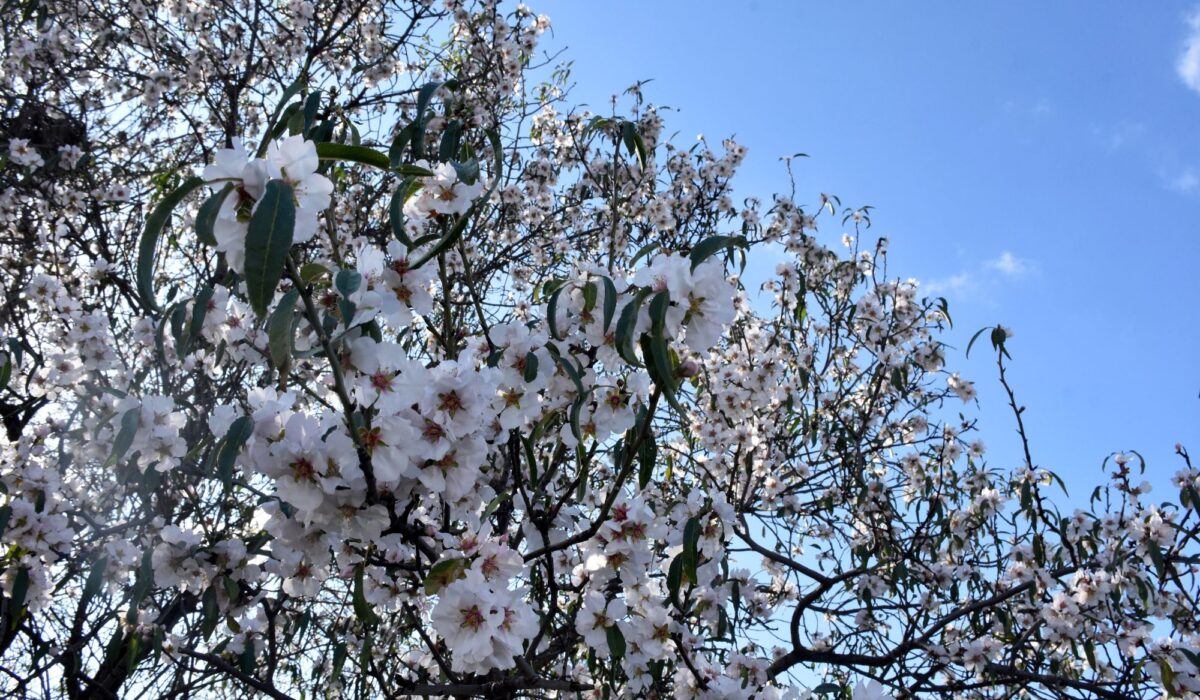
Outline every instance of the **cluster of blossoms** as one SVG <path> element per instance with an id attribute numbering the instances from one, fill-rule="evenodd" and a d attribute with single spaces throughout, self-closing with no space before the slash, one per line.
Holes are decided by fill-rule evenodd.
<path id="1" fill-rule="evenodd" d="M 516 657 L 522 653 L 524 643 L 533 637 L 538 628 L 537 618 L 526 599 L 527 591 L 523 588 L 511 589 L 504 587 L 497 588 L 483 571 L 485 566 L 477 564 L 467 571 L 463 579 L 454 581 L 439 593 L 439 601 L 431 614 L 433 627 L 454 651 L 451 662 L 455 671 L 484 672 L 494 669 L 512 669 L 516 664 Z M 520 572 L 521 564 L 518 556 L 507 575 L 499 565 L 494 565 L 492 577 L 504 579 Z"/>
<path id="2" fill-rule="evenodd" d="M 1054 504 L 1054 476 L 1028 460 L 1014 469 L 990 466 L 974 420 L 949 407 L 975 401 L 975 383 L 946 368 L 947 304 L 887 270 L 887 239 L 867 240 L 868 215 L 824 194 L 811 212 L 789 197 L 735 199 L 731 183 L 747 149 L 734 141 L 677 148 L 636 85 L 627 111 L 601 115 L 565 106 L 566 66 L 534 80 L 545 19 L 521 5 L 506 14 L 495 2 L 265 3 L 134 5 L 122 11 L 48 0 L 43 18 L 20 19 L 3 41 L 0 192 L 0 252 L 12 274 L 1 306 L 0 399 L 7 439 L 0 448 L 0 689 L 16 694 L 38 683 L 52 695 L 229 696 L 258 690 L 274 697 L 465 696 L 748 698 L 1051 697 L 1200 697 L 1197 554 L 1200 475 L 1181 446 L 1176 502 L 1150 502 L 1139 456 L 1120 452 L 1088 509 L 1062 514 Z M 998 327 L 988 337 L 1003 369 L 1012 332 Z"/>
<path id="3" fill-rule="evenodd" d="M 240 273 L 244 271 L 247 230 L 250 219 L 264 193 L 267 181 L 274 179 L 282 180 L 290 184 L 296 200 L 296 214 L 292 240 L 293 244 L 302 244 L 312 239 L 318 230 L 318 214 L 330 205 L 333 185 L 328 178 L 317 172 L 319 162 L 315 145 L 299 134 L 270 145 L 265 158 L 249 158 L 240 139 L 235 139 L 232 148 L 218 150 L 213 162 L 204 169 L 203 178 L 219 191 L 229 184 L 233 188 L 224 198 L 214 222 L 213 231 L 216 241 L 215 249 L 224 255 L 231 268 Z"/>

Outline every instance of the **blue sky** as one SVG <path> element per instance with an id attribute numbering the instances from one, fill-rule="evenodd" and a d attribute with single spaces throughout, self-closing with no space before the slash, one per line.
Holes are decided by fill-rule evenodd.
<path id="1" fill-rule="evenodd" d="M 665 118 L 681 144 L 704 132 L 711 140 L 733 135 L 750 150 L 735 193 L 765 197 L 787 185 L 780 155 L 808 153 L 797 169 L 801 202 L 828 191 L 850 206 L 874 205 L 872 233 L 890 237 L 892 274 L 921 279 L 925 290 L 949 298 L 956 327 L 948 340 L 961 350 L 977 328 L 999 322 L 1014 328 L 1012 379 L 1023 404 L 1036 462 L 1063 475 L 1076 502 L 1103 480 L 1099 464 L 1113 450 L 1136 449 L 1147 457 L 1155 500 L 1168 499 L 1167 480 L 1181 465 L 1172 448 L 1180 441 L 1200 455 L 1200 129 L 1200 18 L 1200 5 L 1185 2 L 973 3 L 658 2 L 543 0 L 532 7 L 551 16 L 554 28 L 541 45 L 574 61 L 574 100 L 605 111 L 610 96 L 639 80 L 654 79 L 645 89 L 649 100 L 678 110 Z M 952 352 L 949 364 L 978 382 L 983 432 L 993 464 L 1018 465 L 1019 449 L 989 354 L 976 350 L 969 361 Z M 843 230 L 830 219 L 820 235 L 836 242 Z"/>

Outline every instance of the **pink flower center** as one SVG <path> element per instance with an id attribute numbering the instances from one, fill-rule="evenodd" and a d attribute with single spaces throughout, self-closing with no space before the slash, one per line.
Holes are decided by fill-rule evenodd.
<path id="1" fill-rule="evenodd" d="M 473 630 L 477 630 L 484 624 L 484 616 L 477 606 L 474 606 L 460 610 L 462 618 L 461 627 Z"/>

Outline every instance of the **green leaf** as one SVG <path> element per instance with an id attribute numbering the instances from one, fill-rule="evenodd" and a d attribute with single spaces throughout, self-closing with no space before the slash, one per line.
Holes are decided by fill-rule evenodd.
<path id="1" fill-rule="evenodd" d="M 142 600 L 152 588 L 154 583 L 154 576 L 152 556 L 153 552 L 152 547 L 146 547 L 142 553 L 141 560 L 135 578 L 134 584 L 130 591 L 129 609 L 125 619 L 132 624 L 137 620 L 139 607 Z"/>
<path id="2" fill-rule="evenodd" d="M 443 131 L 442 138 L 439 147 L 438 160 L 444 162 L 449 162 L 454 160 L 458 154 L 459 146 L 463 130 L 463 124 L 461 120 L 457 119 L 452 119 L 447 122 Z"/>
<path id="3" fill-rule="evenodd" d="M 376 624 L 381 620 L 374 611 L 373 606 L 365 599 L 364 584 L 365 571 L 363 567 L 359 567 L 355 575 L 353 595 L 353 604 L 356 617 L 365 624 L 372 625 Z"/>
<path id="4" fill-rule="evenodd" d="M 662 291 L 655 294 L 649 305 L 649 312 L 651 320 L 651 333 L 642 336 L 642 345 L 643 355 L 652 378 L 672 407 L 682 415 L 687 415 L 675 396 L 677 388 L 670 351 L 665 336 L 666 314 L 670 304 L 669 292 Z"/>
<path id="5" fill-rule="evenodd" d="M 345 641 L 340 641 L 335 645 L 333 659 L 333 677 L 340 677 L 346 659 L 348 655 L 348 647 Z"/>
<path id="6" fill-rule="evenodd" d="M 402 181 L 393 194 L 389 207 L 389 221 L 394 237 L 410 249 L 414 247 L 412 240 L 408 237 L 405 227 L 405 218 L 403 208 L 407 200 L 417 191 L 421 188 L 421 184 L 414 178 L 410 177 Z"/>
<path id="7" fill-rule="evenodd" d="M 14 365 L 19 366 L 23 363 L 23 359 L 25 350 L 28 346 L 24 341 L 20 341 L 15 338 L 9 338 L 7 343 Z M 35 358 L 40 358 L 41 356 L 30 348 L 29 351 Z"/>
<path id="8" fill-rule="evenodd" d="M 306 76 L 302 75 L 284 89 L 268 122 L 268 127 L 256 152 L 258 157 L 265 156 L 270 141 L 281 133 L 278 128 L 281 122 L 280 116 L 289 101 L 300 92 L 306 82 Z M 300 104 L 294 102 L 294 109 L 299 110 Z"/>
<path id="9" fill-rule="evenodd" d="M 7 505 L 0 506 L 0 536 L 2 536 L 6 529 L 11 516 L 11 505 L 5 504 Z"/>
<path id="10" fill-rule="evenodd" d="M 531 351 L 526 354 L 523 375 L 523 379 L 528 383 L 532 382 L 536 379 L 538 370 L 538 360 L 537 355 Z"/>
<path id="11" fill-rule="evenodd" d="M 197 294 L 194 300 L 187 338 L 183 347 L 183 354 L 187 354 L 193 348 L 196 341 L 200 336 L 208 310 L 208 306 L 214 294 L 213 287 L 205 285 Z"/>
<path id="12" fill-rule="evenodd" d="M 647 288 L 639 291 L 634 297 L 622 310 L 616 326 L 616 349 L 621 358 L 634 367 L 641 367 L 633 349 L 634 335 L 642 303 L 652 293 L 651 289 Z"/>
<path id="13" fill-rule="evenodd" d="M 290 136 L 303 135 L 304 125 L 303 105 L 299 102 L 294 102 L 286 107 L 280 117 L 280 119 L 273 130 L 270 135 L 270 140 L 276 139 L 283 135 L 285 129 Z"/>
<path id="14" fill-rule="evenodd" d="M 107 565 L 107 556 L 102 556 L 95 561 L 83 587 L 79 607 L 86 608 L 87 604 L 99 591 L 102 585 Z"/>
<path id="15" fill-rule="evenodd" d="M 135 630 L 130 633 L 126 658 L 127 662 L 127 670 L 131 671 L 136 667 L 142 656 L 141 646 L 143 638 L 141 633 Z"/>
<path id="16" fill-rule="evenodd" d="M 505 501 L 507 501 L 512 497 L 506 492 L 497 495 L 488 503 L 480 517 L 481 520 L 485 520 L 491 517 Z"/>
<path id="17" fill-rule="evenodd" d="M 469 565 L 466 559 L 460 558 L 453 558 L 440 561 L 432 566 L 424 582 L 424 587 L 427 594 L 434 595 L 451 583 L 462 577 L 465 573 Z"/>
<path id="18" fill-rule="evenodd" d="M 1163 686 L 1168 692 L 1170 696 L 1175 696 L 1174 687 L 1175 673 L 1169 663 L 1166 659 L 1159 659 L 1158 663 L 1160 671 Z"/>
<path id="19" fill-rule="evenodd" d="M 569 285 L 561 285 L 551 294 L 547 306 L 547 325 L 552 339 L 559 340 L 560 336 L 557 325 L 557 307 L 560 297 L 564 290 Z"/>
<path id="20" fill-rule="evenodd" d="M 637 125 L 631 121 L 624 121 L 621 126 L 622 132 L 622 138 L 628 152 L 632 155 L 636 155 L 640 164 L 644 166 L 646 162 L 646 150 L 644 142 L 637 130 Z"/>
<path id="21" fill-rule="evenodd" d="M 1161 549 L 1151 541 L 1147 548 L 1155 568 L 1160 578 L 1164 578 L 1166 574 L 1166 564 Z"/>
<path id="22" fill-rule="evenodd" d="M 127 410 L 122 416 L 120 428 L 113 442 L 113 450 L 103 466 L 108 467 L 116 463 L 123 457 L 130 447 L 136 434 L 140 417 L 140 406 Z"/>
<path id="23" fill-rule="evenodd" d="M 669 567 L 667 577 L 667 585 L 670 598 L 677 608 L 682 606 L 679 597 L 679 592 L 682 584 L 683 572 L 683 560 L 682 555 L 677 555 L 672 561 Z"/>
<path id="24" fill-rule="evenodd" d="M 412 124 L 413 129 L 412 136 L 412 144 L 413 160 L 420 160 L 423 156 L 424 139 L 425 135 L 425 114 L 429 104 L 437 90 L 444 85 L 450 89 L 456 88 L 458 84 L 454 79 L 443 82 L 431 82 L 424 85 L 420 88 L 417 101 L 415 118 Z"/>
<path id="25" fill-rule="evenodd" d="M 152 664 L 157 664 L 161 656 L 162 649 L 165 638 L 165 631 L 163 627 L 156 625 L 153 629 L 150 640 L 152 655 Z"/>
<path id="26" fill-rule="evenodd" d="M 299 273 L 301 280 L 307 284 L 311 284 L 325 276 L 331 274 L 331 270 L 327 267 L 319 263 L 311 262 L 305 264 L 300 268 Z"/>
<path id="27" fill-rule="evenodd" d="M 682 416 L 686 416 L 686 411 L 676 397 L 677 386 L 674 380 L 674 371 L 671 363 L 670 352 L 664 340 L 660 337 L 644 334 L 641 340 L 641 344 L 643 355 L 647 360 L 647 368 L 651 377 L 671 406 Z"/>
<path id="28" fill-rule="evenodd" d="M 669 292 L 664 290 L 655 294 L 649 306 L 649 311 L 651 322 L 651 335 L 661 338 L 665 338 L 665 334 L 666 314 L 669 308 L 670 302 Z"/>
<path id="29" fill-rule="evenodd" d="M 457 220 L 448 232 L 429 249 L 416 261 L 410 266 L 414 269 L 419 268 L 457 243 L 477 210 L 479 202 L 485 201 L 485 198 L 480 198 L 463 214 Z"/>
<path id="30" fill-rule="evenodd" d="M 409 177 L 430 177 L 435 174 L 431 171 L 419 166 L 408 164 L 399 164 L 392 167 L 392 171 L 399 175 Z"/>
<path id="31" fill-rule="evenodd" d="M 27 567 L 20 567 L 15 575 L 12 590 L 10 597 L 10 610 L 19 611 L 24 605 L 28 592 L 30 581 L 29 571 Z M 14 611 L 13 620 L 14 627 L 19 621 L 20 617 Z"/>
<path id="32" fill-rule="evenodd" d="M 639 466 L 639 488 L 644 489 L 649 483 L 652 477 L 657 457 L 657 445 L 655 441 L 652 429 L 647 425 L 649 432 L 647 439 L 643 440 L 639 446 L 638 450 Z"/>
<path id="33" fill-rule="evenodd" d="M 459 180 L 468 185 L 473 185 L 478 181 L 480 174 L 480 170 L 479 161 L 472 159 L 464 162 L 451 161 L 451 164 Z"/>
<path id="34" fill-rule="evenodd" d="M 215 629 L 219 619 L 219 609 L 215 586 L 209 586 L 202 595 L 202 607 L 201 632 L 204 639 L 207 639 Z"/>
<path id="35" fill-rule="evenodd" d="M 187 338 L 184 337 L 183 332 L 185 328 L 186 310 L 186 303 L 182 301 L 176 303 L 171 311 L 168 315 L 176 348 L 183 350 Z"/>
<path id="36" fill-rule="evenodd" d="M 335 276 L 335 287 L 340 294 L 344 297 L 348 297 L 356 292 L 361 285 L 362 279 L 362 275 L 355 270 L 344 269 L 339 271 Z"/>
<path id="37" fill-rule="evenodd" d="M 840 693 L 842 690 L 842 686 L 829 682 L 825 682 L 813 688 L 812 692 L 818 694 L 823 694 Z"/>
<path id="38" fill-rule="evenodd" d="M 744 249 L 748 247 L 748 241 L 742 236 L 727 236 L 719 235 L 711 237 L 699 242 L 693 247 L 689 256 L 692 271 L 721 250 L 739 247 Z"/>
<path id="39" fill-rule="evenodd" d="M 624 657 L 626 650 L 626 642 L 622 632 L 616 624 L 606 627 L 607 644 L 613 660 L 619 660 Z"/>
<path id="40" fill-rule="evenodd" d="M 251 216 L 246 240 L 245 267 L 246 286 L 250 304 L 259 317 L 265 316 L 283 272 L 292 241 L 296 216 L 293 189 L 288 183 L 277 179 L 268 182 L 263 195 Z"/>
<path id="41" fill-rule="evenodd" d="M 322 96 L 320 90 L 314 90 L 305 100 L 303 114 L 303 133 L 307 135 L 312 129 L 318 113 Z"/>
<path id="42" fill-rule="evenodd" d="M 222 188 L 208 198 L 200 207 L 196 217 L 195 228 L 199 240 L 209 246 L 217 246 L 214 230 L 216 220 L 225 199 L 234 189 L 234 183 L 226 183 Z"/>
<path id="43" fill-rule="evenodd" d="M 240 670 L 247 676 L 253 677 L 255 672 L 257 658 L 256 647 L 251 636 L 247 636 L 244 640 L 244 646 L 242 651 L 238 658 Z"/>
<path id="44" fill-rule="evenodd" d="M 630 261 L 628 267 L 633 268 L 641 258 L 648 256 L 660 248 L 659 243 L 651 243 L 644 246 L 636 252 L 634 256 Z"/>
<path id="45" fill-rule="evenodd" d="M 966 349 L 965 353 L 965 357 L 969 359 L 969 355 L 972 348 L 977 339 L 986 331 L 990 330 L 994 327 L 989 327 L 982 328 L 974 334 L 968 343 Z"/>
<path id="46" fill-rule="evenodd" d="M 699 561 L 698 543 L 700 534 L 700 524 L 697 518 L 693 517 L 686 520 L 683 539 L 684 573 L 693 584 L 698 583 L 697 570 Z"/>
<path id="47" fill-rule="evenodd" d="M 397 164 L 394 167 L 386 155 L 367 147 L 325 142 L 316 145 L 318 156 L 321 160 L 328 160 L 354 162 L 385 170 L 398 172 L 403 175 L 432 176 L 432 171 L 417 166 Z"/>
<path id="48" fill-rule="evenodd" d="M 239 600 L 241 595 L 241 591 L 238 583 L 228 576 L 221 576 L 222 583 L 226 596 L 230 602 L 232 604 Z"/>
<path id="49" fill-rule="evenodd" d="M 576 390 L 577 398 L 584 395 L 585 391 L 582 382 L 582 375 L 579 369 L 569 360 L 561 355 L 556 347 L 552 345 L 546 345 L 547 349 L 572 381 Z"/>
<path id="50" fill-rule="evenodd" d="M 254 425 L 253 420 L 250 416 L 240 416 L 232 422 L 217 449 L 216 466 L 216 474 L 227 490 L 232 484 L 233 466 L 242 447 L 253 432 Z"/>
<path id="51" fill-rule="evenodd" d="M 573 435 L 580 444 L 583 440 L 583 435 L 581 421 L 581 414 L 587 400 L 591 396 L 592 390 L 588 389 L 585 393 L 578 395 L 569 410 L 569 422 Z M 581 495 L 580 500 L 583 500 Z"/>
<path id="52" fill-rule="evenodd" d="M 373 639 L 371 635 L 368 631 L 363 638 L 359 655 L 359 667 L 361 672 L 366 673 L 371 673 L 371 662 L 374 658 L 373 653 Z"/>
<path id="53" fill-rule="evenodd" d="M 283 374 L 287 372 L 290 367 L 294 341 L 293 332 L 294 307 L 299 297 L 299 290 L 293 288 L 284 295 L 279 304 L 272 312 L 267 323 L 268 343 L 270 356 L 275 367 Z"/>
<path id="54" fill-rule="evenodd" d="M 594 282 L 588 281 L 584 286 L 582 290 L 582 294 L 584 302 L 584 312 L 587 313 L 595 309 L 598 293 L 598 288 Z"/>
<path id="55" fill-rule="evenodd" d="M 945 316 L 950 327 L 953 328 L 953 322 L 948 308 L 949 304 L 945 297 L 937 297 L 938 301 L 938 306 L 944 316 Z"/>
<path id="56" fill-rule="evenodd" d="M 137 288 L 144 303 L 153 310 L 158 310 L 153 288 L 154 265 L 158 240 L 163 230 L 169 221 L 176 206 L 193 191 L 204 184 L 204 180 L 196 175 L 187 179 L 178 187 L 166 195 L 158 204 L 147 218 L 139 245 L 137 268 Z"/>
<path id="57" fill-rule="evenodd" d="M 389 149 L 389 160 L 390 164 L 393 168 L 401 165 L 404 159 L 404 150 L 409 144 L 413 136 L 415 130 L 413 124 L 409 124 L 400 130 L 395 136 Z"/>
<path id="58" fill-rule="evenodd" d="M 606 276 L 602 276 L 601 279 L 604 289 L 603 312 L 603 330 L 606 334 L 610 327 L 615 316 L 617 297 L 617 292 L 612 279 Z"/>

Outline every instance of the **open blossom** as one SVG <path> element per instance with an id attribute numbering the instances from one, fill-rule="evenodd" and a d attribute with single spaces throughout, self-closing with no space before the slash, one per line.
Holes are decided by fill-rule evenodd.
<path id="1" fill-rule="evenodd" d="M 8 156 L 10 160 L 16 164 L 32 168 L 37 168 L 44 164 L 44 160 L 35 148 L 30 145 L 28 139 L 15 138 L 11 138 L 8 144 Z"/>
<path id="2" fill-rule="evenodd" d="M 894 700 L 892 695 L 888 694 L 883 686 L 878 681 L 872 680 L 859 681 L 855 686 L 852 692 L 852 700 Z"/>
<path id="3" fill-rule="evenodd" d="M 470 185 L 462 181 L 454 167 L 448 163 L 442 163 L 432 167 L 427 161 L 418 161 L 416 165 L 432 169 L 434 174 L 421 179 L 422 187 L 416 194 L 405 203 L 404 210 L 405 216 L 421 224 L 435 215 L 461 215 L 465 213 L 482 192 L 482 183 L 477 181 Z"/>
<path id="4" fill-rule="evenodd" d="M 522 642 L 532 637 L 538 628 L 533 613 L 520 590 L 493 589 L 480 571 L 473 569 L 467 571 L 465 577 L 449 584 L 439 594 L 439 599 L 431 615 L 434 629 L 445 641 L 451 652 L 451 667 L 458 672 L 485 673 L 490 670 L 512 668 L 515 664 L 515 656 L 522 651 Z"/>
<path id="5" fill-rule="evenodd" d="M 582 635 L 587 646 L 595 650 L 599 656 L 606 657 L 610 654 L 607 629 L 615 625 L 626 617 L 628 610 L 623 600 L 616 598 L 606 601 L 602 593 L 591 591 L 586 594 L 583 605 L 576 616 L 575 630 Z"/>
<path id="6" fill-rule="evenodd" d="M 215 193 L 231 182 L 235 188 L 225 197 L 215 220 L 213 232 L 217 242 L 217 250 L 225 254 L 230 266 L 239 272 L 243 271 L 245 256 L 245 241 L 251 216 L 270 179 L 282 179 L 292 187 L 296 206 L 296 218 L 293 233 L 293 245 L 310 241 L 318 229 L 318 214 L 330 204 L 333 185 L 325 176 L 316 172 L 319 162 L 314 143 L 297 134 L 271 144 L 265 158 L 250 158 L 241 140 L 234 139 L 232 147 L 218 150 L 213 162 L 204 169 L 203 176 Z"/>
<path id="7" fill-rule="evenodd" d="M 725 328 L 734 318 L 733 291 L 725 275 L 724 267 L 718 260 L 708 259 L 692 270 L 690 258 L 673 253 L 655 255 L 647 267 L 640 269 L 633 277 L 633 283 L 641 287 L 648 287 L 655 293 L 667 291 L 672 302 L 666 314 L 666 335 L 673 336 L 686 327 L 685 343 L 694 352 L 705 352 L 715 344 Z M 648 308 L 643 313 L 641 325 L 648 330 L 650 322 Z"/>
<path id="8" fill-rule="evenodd" d="M 986 451 L 973 405 L 977 385 L 954 372 L 948 304 L 892 270 L 888 239 L 869 240 L 869 208 L 845 208 L 837 197 L 745 192 L 731 180 L 747 151 L 733 140 L 680 144 L 640 83 L 598 114 L 566 104 L 567 72 L 534 78 L 547 21 L 523 5 L 476 0 L 386 0 L 361 12 L 289 0 L 263 11 L 252 2 L 41 3 L 5 17 L 0 188 L 0 254 L 8 274 L 0 342 L 0 695 L 129 697 L 138 693 L 238 697 L 265 689 L 287 697 L 511 696 L 790 700 L 825 678 L 824 695 L 854 700 L 906 697 L 1049 695 L 1193 698 L 1200 687 L 1195 589 L 1200 473 L 1181 444 L 1171 470 L 1128 450 L 1112 457 L 1109 484 L 1067 516 L 1052 476 L 1031 452 L 1013 465 L 1003 429 Z M 267 190 L 285 184 L 295 200 L 294 245 L 261 276 L 245 269 L 248 228 Z M 218 256 L 192 198 L 174 204 L 161 190 L 200 161 L 212 153 L 203 171 Z M 753 284 L 717 248 L 742 235 Z M 212 148 L 241 130 L 271 133 L 259 154 L 241 140 Z M 1150 485 L 1178 468 L 1164 500 L 1149 504 Z M 156 241 L 146 215 L 175 206 Z"/>
<path id="9" fill-rule="evenodd" d="M 348 300 L 355 303 L 359 319 L 369 319 L 376 314 L 391 327 L 398 329 L 406 328 L 412 321 L 414 313 L 428 315 L 433 309 L 430 290 L 435 276 L 428 266 L 420 268 L 412 268 L 412 253 L 397 241 L 389 241 L 385 253 L 367 242 L 357 252 L 357 271 L 363 277 L 359 288 L 349 295 Z M 358 321 L 352 321 L 350 325 L 356 325 Z"/>
<path id="10" fill-rule="evenodd" d="M 953 373 L 947 379 L 948 386 L 954 391 L 963 402 L 968 402 L 975 398 L 976 394 L 976 390 L 974 386 L 974 382 L 961 378 L 958 373 Z"/>

